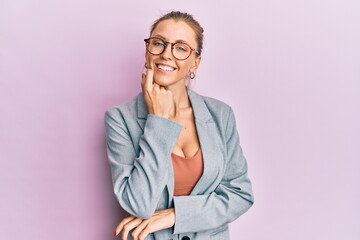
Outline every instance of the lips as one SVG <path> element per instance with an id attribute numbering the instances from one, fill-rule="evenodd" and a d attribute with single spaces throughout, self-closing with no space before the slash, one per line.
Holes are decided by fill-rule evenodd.
<path id="1" fill-rule="evenodd" d="M 177 68 L 168 65 L 162 64 L 155 64 L 157 68 L 164 71 L 171 72 L 175 70 Z"/>

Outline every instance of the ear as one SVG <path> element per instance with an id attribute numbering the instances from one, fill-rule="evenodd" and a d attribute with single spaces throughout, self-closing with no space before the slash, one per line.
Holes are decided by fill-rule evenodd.
<path id="1" fill-rule="evenodd" d="M 195 72 L 199 66 L 201 61 L 201 56 L 197 56 L 195 59 L 195 60 L 193 65 L 190 69 L 191 72 Z"/>

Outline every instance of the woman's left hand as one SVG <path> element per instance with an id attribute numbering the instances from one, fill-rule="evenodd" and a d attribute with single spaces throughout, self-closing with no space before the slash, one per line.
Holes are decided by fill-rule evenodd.
<path id="1" fill-rule="evenodd" d="M 122 220 L 115 230 L 114 235 L 118 235 L 122 230 L 122 239 L 127 239 L 130 231 L 134 229 L 131 234 L 134 240 L 142 240 L 146 238 L 150 233 L 169 228 L 175 225 L 175 211 L 173 207 L 169 209 L 159 210 L 154 212 L 153 216 L 148 219 L 143 219 L 132 216 L 127 217 Z"/>

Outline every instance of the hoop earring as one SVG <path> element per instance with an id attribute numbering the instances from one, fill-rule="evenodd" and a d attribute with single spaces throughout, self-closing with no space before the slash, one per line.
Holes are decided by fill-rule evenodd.
<path id="1" fill-rule="evenodd" d="M 148 66 L 146 62 L 145 65 L 144 65 L 147 70 L 148 68 Z"/>
<path id="2" fill-rule="evenodd" d="M 195 73 L 194 72 L 190 72 L 190 78 L 193 79 L 195 78 Z"/>

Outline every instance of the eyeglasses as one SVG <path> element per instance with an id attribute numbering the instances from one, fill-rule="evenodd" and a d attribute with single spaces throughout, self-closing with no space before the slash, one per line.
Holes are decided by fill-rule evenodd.
<path id="1" fill-rule="evenodd" d="M 162 54 L 165 50 L 168 44 L 171 44 L 171 50 L 172 54 L 176 59 L 181 60 L 185 60 L 191 55 L 192 51 L 194 51 L 199 55 L 200 55 L 198 51 L 195 49 L 191 48 L 188 44 L 182 42 L 170 43 L 172 42 L 167 42 L 159 38 L 153 37 L 144 40 L 146 44 L 146 48 L 148 52 L 154 55 L 158 55 Z"/>

